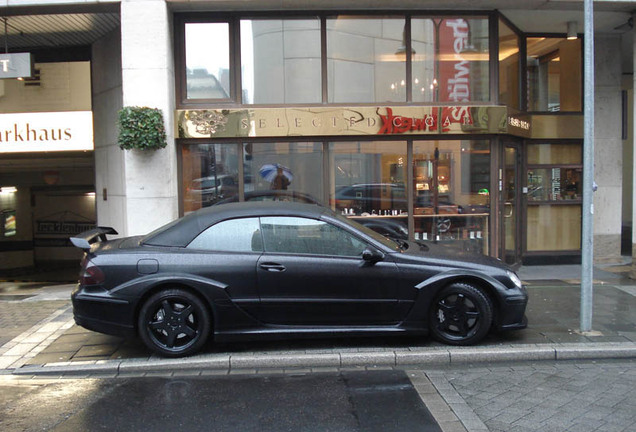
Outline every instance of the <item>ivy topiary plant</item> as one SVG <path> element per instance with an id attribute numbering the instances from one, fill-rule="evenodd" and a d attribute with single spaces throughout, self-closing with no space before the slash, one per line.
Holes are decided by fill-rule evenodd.
<path id="1" fill-rule="evenodd" d="M 118 139 L 118 144 L 121 149 L 131 149 L 154 150 L 166 147 L 167 143 L 165 130 L 162 112 L 158 109 L 154 108 L 133 106 L 128 106 L 119 110 L 118 115 L 119 134 Z"/>

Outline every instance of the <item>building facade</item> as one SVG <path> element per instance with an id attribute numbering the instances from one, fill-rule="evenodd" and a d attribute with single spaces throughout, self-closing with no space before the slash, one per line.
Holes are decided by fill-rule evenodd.
<path id="1" fill-rule="evenodd" d="M 52 72 L 43 73 L 59 64 L 70 70 L 89 66 L 89 90 L 69 74 L 67 91 L 26 96 L 24 82 L 5 80 L 5 86 L 19 86 L 20 96 L 0 98 L 2 130 L 11 130 L 11 113 L 90 111 L 93 126 L 89 149 L 26 149 L 18 142 L 0 154 L 0 184 L 8 190 L 1 195 L 5 230 L 0 245 L 5 267 L 26 266 L 66 253 L 60 238 L 90 222 L 113 227 L 123 235 L 143 234 L 184 214 L 226 199 L 250 200 L 299 194 L 355 219 L 373 220 L 379 229 L 398 230 L 410 238 L 443 242 L 456 249 L 493 255 L 512 264 L 580 261 L 583 148 L 583 1 L 379 2 L 372 0 L 330 2 L 230 1 L 156 0 L 21 2 L 7 1 L 1 10 L 9 23 L 38 19 L 52 22 L 69 15 L 89 17 L 94 24 L 80 41 L 53 47 L 43 46 L 41 33 L 29 44 L 5 33 L 10 53 L 31 52 L 41 76 L 41 89 L 55 89 Z M 633 179 L 633 50 L 631 12 L 636 2 L 595 2 L 595 183 L 594 245 L 596 261 L 619 261 L 622 242 L 631 245 Z M 124 106 L 148 106 L 163 110 L 169 146 L 159 151 L 121 150 L 117 144 L 117 111 Z M 61 173 L 79 159 L 85 161 L 83 178 Z M 20 101 L 54 98 L 50 109 L 35 109 Z M 57 251 L 37 238 L 53 238 L 45 231 L 58 229 Z M 63 106 L 77 92 L 91 105 Z M 37 194 L 60 195 L 61 190 L 75 198 L 40 200 Z M 48 185 L 44 174 L 58 171 L 58 184 Z M 46 218 L 35 211 L 41 202 Z M 94 214 L 80 210 L 92 206 Z"/>

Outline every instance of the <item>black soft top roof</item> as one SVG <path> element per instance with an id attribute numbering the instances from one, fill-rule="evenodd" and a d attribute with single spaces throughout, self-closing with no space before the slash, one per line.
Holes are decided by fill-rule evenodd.
<path id="1" fill-rule="evenodd" d="M 317 205 L 292 202 L 277 202 L 246 202 L 232 203 L 204 208 L 191 213 L 160 228 L 147 235 L 142 239 L 141 244 L 152 246 L 185 247 L 202 231 L 208 227 L 222 220 L 249 217 L 272 216 L 299 216 L 319 219 L 323 214 L 332 215 L 332 210 Z"/>

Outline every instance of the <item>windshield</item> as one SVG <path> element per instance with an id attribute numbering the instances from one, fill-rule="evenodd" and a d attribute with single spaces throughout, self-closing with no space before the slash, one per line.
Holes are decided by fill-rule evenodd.
<path id="1" fill-rule="evenodd" d="M 332 217 L 333 216 L 340 221 L 352 226 L 357 230 L 362 232 L 376 241 L 389 248 L 394 251 L 398 251 L 402 249 L 401 243 L 397 241 L 392 240 L 358 223 L 351 219 L 345 217 L 336 213 L 332 213 Z"/>

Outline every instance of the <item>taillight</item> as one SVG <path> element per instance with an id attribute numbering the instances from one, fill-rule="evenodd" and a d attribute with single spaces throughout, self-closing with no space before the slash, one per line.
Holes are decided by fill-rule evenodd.
<path id="1" fill-rule="evenodd" d="M 82 285 L 96 285 L 100 284 L 105 281 L 105 276 L 101 269 L 88 259 L 85 266 L 80 274 L 79 283 Z"/>

